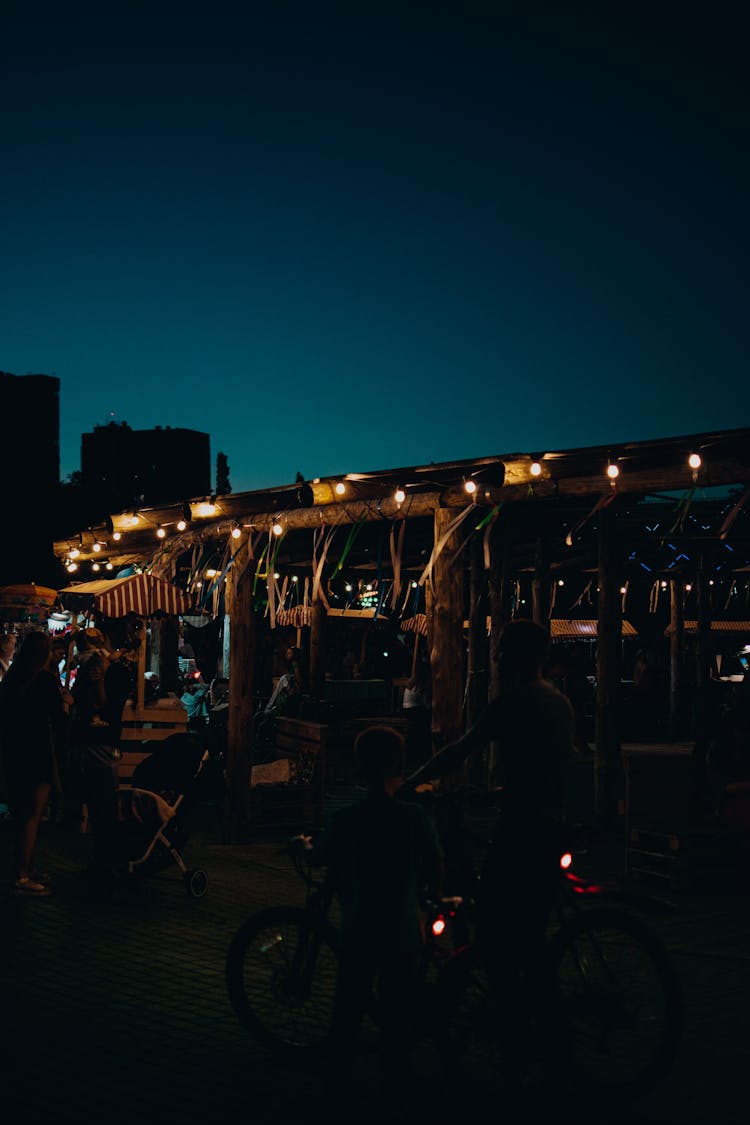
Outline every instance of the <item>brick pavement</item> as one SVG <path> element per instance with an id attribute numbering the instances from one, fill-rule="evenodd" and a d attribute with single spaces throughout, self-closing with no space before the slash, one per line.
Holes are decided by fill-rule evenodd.
<path id="1" fill-rule="evenodd" d="M 93 904 L 79 875 L 87 857 L 91 840 L 44 824 L 36 861 L 53 875 L 54 897 L 32 901 L 0 895 L 1 979 L 9 1042 L 3 1050 L 7 1069 L 2 1094 L 5 1121 L 107 1122 L 116 1125 L 139 1120 L 191 1125 L 221 1118 L 260 1123 L 315 1121 L 318 1085 L 315 1074 L 292 1071 L 268 1056 L 240 1027 L 229 1005 L 224 984 L 224 957 L 233 932 L 250 912 L 272 903 L 301 901 L 302 887 L 272 839 L 245 846 L 221 845 L 218 826 L 206 812 L 185 849 L 185 858 L 209 871 L 209 893 L 201 900 L 188 899 L 175 866 L 152 879 L 133 884 L 109 906 Z M 677 1063 L 660 1088 L 625 1114 L 596 1114 L 593 1120 L 631 1121 L 651 1125 L 674 1119 L 685 1125 L 720 1118 L 724 1125 L 747 1120 L 740 1098 L 750 1042 L 750 909 L 747 892 L 730 886 L 671 895 L 681 909 L 655 923 L 673 954 L 685 987 L 687 1028 Z M 424 1091 L 425 1119 L 441 1116 L 435 1059 L 427 1049 L 417 1056 L 417 1075 Z M 474 1120 L 492 1087 L 489 1076 L 473 1074 L 453 1121 Z M 371 1102 L 376 1076 L 374 1060 L 364 1060 L 361 1075 L 363 1107 Z M 10 840 L 6 825 L 0 834 L 3 863 L 9 862 Z M 573 1118 L 582 1119 L 582 1107 L 567 1103 Z"/>

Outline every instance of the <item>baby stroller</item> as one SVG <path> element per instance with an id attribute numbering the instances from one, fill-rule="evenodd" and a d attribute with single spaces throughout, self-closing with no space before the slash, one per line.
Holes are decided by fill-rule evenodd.
<path id="1" fill-rule="evenodd" d="M 117 792 L 116 822 L 107 834 L 104 855 L 90 871 L 90 890 L 100 900 L 111 899 L 117 879 L 130 876 L 148 877 L 174 862 L 180 871 L 189 897 L 198 898 L 206 894 L 208 879 L 205 870 L 188 867 L 181 854 L 188 837 L 185 821 L 185 813 L 208 757 L 208 752 L 187 735 L 174 735 L 162 742 L 133 772 L 132 786 L 121 786 Z"/>

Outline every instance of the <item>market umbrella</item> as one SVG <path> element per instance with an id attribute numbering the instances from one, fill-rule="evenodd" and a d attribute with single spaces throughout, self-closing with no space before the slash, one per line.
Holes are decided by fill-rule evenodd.
<path id="1" fill-rule="evenodd" d="M 58 596 L 57 590 L 33 584 L 11 585 L 0 587 L 0 620 L 16 623 L 31 624 L 47 624 L 50 612 Z"/>

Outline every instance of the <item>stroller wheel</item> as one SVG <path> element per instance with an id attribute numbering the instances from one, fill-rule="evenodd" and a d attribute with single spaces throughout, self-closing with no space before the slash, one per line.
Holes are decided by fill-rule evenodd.
<path id="1" fill-rule="evenodd" d="M 208 882 L 207 873 L 201 869 L 191 869 L 185 873 L 184 878 L 188 895 L 194 898 L 199 898 L 206 894 Z"/>

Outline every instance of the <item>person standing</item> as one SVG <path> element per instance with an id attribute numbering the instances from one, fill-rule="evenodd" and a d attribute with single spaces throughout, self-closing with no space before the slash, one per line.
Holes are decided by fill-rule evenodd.
<path id="1" fill-rule="evenodd" d="M 26 636 L 11 666 L 0 683 L 0 736 L 8 797 L 15 830 L 15 869 L 10 893 L 32 897 L 48 896 L 51 892 L 47 884 L 32 871 L 32 863 L 39 827 L 56 774 L 54 751 L 54 733 L 65 728 L 71 698 L 62 689 L 57 676 L 50 670 L 51 642 L 49 634 L 34 631 Z"/>

